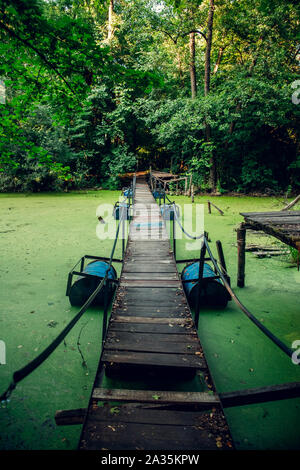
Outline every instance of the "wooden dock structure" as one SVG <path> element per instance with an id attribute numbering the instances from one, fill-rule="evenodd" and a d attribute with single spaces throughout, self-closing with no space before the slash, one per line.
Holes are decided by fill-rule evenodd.
<path id="1" fill-rule="evenodd" d="M 226 449 L 233 448 L 233 443 L 220 400 L 215 390 L 178 272 L 163 218 L 144 177 L 137 178 L 133 205 L 133 218 L 130 225 L 128 240 L 118 288 L 114 299 L 106 337 L 88 408 L 85 414 L 79 446 L 81 450 L 183 450 Z M 145 390 L 127 389 L 109 389 L 101 387 L 104 372 L 111 380 L 143 381 Z M 200 375 L 203 382 L 203 391 L 182 391 L 180 384 L 195 380 Z"/>
<path id="2" fill-rule="evenodd" d="M 276 238 L 287 245 L 297 249 L 300 255 L 300 210 L 281 210 L 283 211 L 262 212 L 241 213 L 245 221 L 241 223 L 237 231 L 238 263 L 238 268 L 237 285 L 240 287 L 244 287 L 245 281 L 245 259 L 246 237 L 246 230 L 261 231 Z M 298 263 L 298 270 L 299 268 L 299 261 Z"/>

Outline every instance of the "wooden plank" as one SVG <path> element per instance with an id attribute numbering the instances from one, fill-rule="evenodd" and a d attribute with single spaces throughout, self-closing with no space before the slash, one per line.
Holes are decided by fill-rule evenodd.
<path id="1" fill-rule="evenodd" d="M 192 354 L 191 355 L 185 354 L 168 354 L 144 352 L 115 352 L 117 351 L 103 350 L 102 361 L 112 366 L 118 364 L 135 365 L 153 367 L 166 367 L 170 369 L 174 368 L 185 369 L 208 369 L 205 361 L 200 355 Z"/>
<path id="2" fill-rule="evenodd" d="M 192 320 L 188 317 L 189 318 L 176 317 L 172 318 L 166 317 L 148 317 L 128 316 L 114 316 L 112 324 L 114 324 L 118 322 L 123 323 L 127 322 L 125 323 L 154 324 L 152 323 L 164 325 L 166 324 L 183 325 L 187 325 Z"/>
<path id="3" fill-rule="evenodd" d="M 101 401 L 135 402 L 141 403 L 168 404 L 185 404 L 189 405 L 206 404 L 211 406 L 220 404 L 220 400 L 217 394 L 205 392 L 189 392 L 167 391 L 139 390 L 117 389 L 94 388 L 92 398 Z"/>
<path id="4" fill-rule="evenodd" d="M 120 299 L 120 301 L 115 304 L 112 311 L 118 313 L 119 309 L 121 315 L 122 313 L 126 314 L 130 313 L 135 314 L 144 314 L 149 312 L 152 316 L 156 313 L 162 314 L 163 313 L 167 314 L 170 313 L 174 316 L 174 313 L 178 313 L 179 315 L 183 313 L 189 314 L 188 308 L 184 302 L 180 299 L 172 305 L 170 305 L 166 302 L 161 302 L 161 304 L 150 299 L 146 302 L 140 302 L 136 304 L 130 300 L 125 299 Z M 156 316 L 161 316 L 160 314 Z"/>
<path id="5" fill-rule="evenodd" d="M 162 310 L 140 309 L 136 308 L 132 309 L 128 308 L 127 311 L 124 307 L 124 309 L 120 309 L 114 312 L 112 316 L 112 320 L 114 321 L 116 316 L 124 318 L 134 316 L 141 319 L 144 317 L 153 318 L 169 318 L 170 320 L 174 318 L 178 318 L 185 319 L 189 317 L 188 313 L 183 311 Z"/>
<path id="6" fill-rule="evenodd" d="M 183 428 L 179 426 L 139 423 L 124 423 L 113 426 L 108 424 L 98 428 L 92 421 L 83 435 L 80 445 L 80 449 L 85 450 L 96 450 L 103 449 L 112 451 L 117 450 L 161 450 L 165 451 L 170 450 L 178 450 L 182 451 L 187 450 L 214 450 L 218 449 L 216 442 L 211 433 L 198 429 L 193 426 L 187 426 Z"/>
<path id="7" fill-rule="evenodd" d="M 114 338 L 110 337 L 106 338 L 106 342 L 104 348 L 105 351 L 117 351 L 119 355 L 123 352 L 127 353 L 128 352 L 150 353 L 171 354 L 191 355 L 198 354 L 203 354 L 198 344 L 193 341 L 185 342 L 178 342 L 169 341 L 165 340 L 160 342 L 154 342 L 155 338 L 152 338 L 151 341 L 145 341 L 142 343 L 138 340 L 136 334 L 132 334 L 134 337 L 134 340 L 130 339 L 130 340 Z M 172 335 L 161 335 L 167 337 Z M 123 334 L 131 334 L 127 332 Z"/>
<path id="8" fill-rule="evenodd" d="M 137 257 L 125 257 L 125 260 L 124 269 L 126 269 L 129 267 L 135 267 L 139 268 L 139 267 L 143 268 L 143 265 L 140 264 L 141 260 L 145 266 L 148 267 L 155 269 L 155 267 L 170 267 L 168 266 L 176 267 L 176 264 L 171 257 L 164 259 L 158 258 L 158 260 L 154 259 L 153 258 L 151 254 L 151 258 L 148 258 L 148 260 L 144 260 L 145 256 Z"/>
<path id="9" fill-rule="evenodd" d="M 165 335 L 141 333 L 138 335 L 134 333 L 126 332 L 119 332 L 115 333 L 109 332 L 109 334 L 106 338 L 104 349 L 106 351 L 118 351 L 118 353 L 130 351 L 169 354 L 184 354 L 188 355 L 203 354 L 199 345 L 198 338 L 186 337 L 189 335 L 178 335 L 181 339 L 174 340 L 174 335 Z"/>
<path id="10" fill-rule="evenodd" d="M 85 416 L 86 416 L 87 410 L 86 408 L 78 408 L 80 409 L 64 410 L 57 410 L 55 414 L 55 419 L 56 425 L 74 425 L 83 424 Z"/>
<path id="11" fill-rule="evenodd" d="M 220 394 L 220 398 L 224 407 L 242 406 L 251 404 L 255 403 L 259 403 L 278 400 L 295 398 L 300 396 L 300 382 L 292 382 L 283 384 L 251 389 L 248 389 L 237 391 Z"/>
<path id="12" fill-rule="evenodd" d="M 166 264 L 158 264 L 152 263 L 152 264 L 145 262 L 142 264 L 140 264 L 136 262 L 134 263 L 128 262 L 124 267 L 123 271 L 121 272 L 126 273 L 154 273 L 158 274 L 163 273 L 176 273 L 176 274 L 178 278 L 178 273 L 176 269 L 176 266 L 170 263 Z"/>
<path id="13" fill-rule="evenodd" d="M 297 197 L 283 208 L 282 211 L 286 211 L 295 205 L 300 199 L 300 193 Z"/>
<path id="14" fill-rule="evenodd" d="M 156 280 L 162 281 L 177 280 L 178 282 L 178 273 L 172 272 L 142 272 L 144 273 L 136 272 L 130 272 L 126 271 L 125 273 L 124 270 L 121 277 L 121 281 L 134 280 L 144 280 L 148 281 L 153 280 L 158 281 Z"/>
<path id="15" fill-rule="evenodd" d="M 155 297 L 158 299 L 172 302 L 172 299 L 179 297 L 183 297 L 183 291 L 182 287 L 178 288 L 177 286 L 168 289 L 164 289 L 157 287 L 150 289 L 145 289 L 143 292 L 143 289 L 128 286 L 126 287 L 122 285 L 119 289 L 119 293 L 125 296 L 129 299 L 133 299 L 137 301 L 140 299 L 146 300 L 150 300 Z"/>
<path id="16" fill-rule="evenodd" d="M 108 401 L 102 406 L 91 408 L 90 412 L 93 422 L 102 423 L 106 422 L 111 424 L 120 422 L 133 423 L 139 423 L 184 426 L 199 426 L 201 421 L 205 418 L 207 420 L 221 417 L 218 403 L 214 404 L 209 403 L 201 405 L 198 402 L 197 405 L 189 405 L 176 406 L 176 410 L 174 405 L 168 406 L 161 404 L 154 403 L 148 404 L 143 403 L 125 402 L 118 406 L 110 406 Z M 209 417 L 211 413 L 214 417 Z"/>
<path id="17" fill-rule="evenodd" d="M 140 323 L 113 321 L 110 325 L 110 332 L 122 331 L 126 331 L 138 334 L 139 333 L 150 333 L 154 334 L 158 333 L 163 334 L 172 334 L 177 335 L 179 334 L 184 335 L 192 329 L 193 334 L 197 337 L 195 330 L 191 328 L 192 325 L 177 324 L 167 323 L 164 324 L 160 323 L 152 323 L 150 322 Z"/>
<path id="18" fill-rule="evenodd" d="M 145 313 L 149 312 L 153 314 L 163 312 L 167 314 L 170 312 L 174 314 L 175 313 L 183 313 L 190 314 L 187 306 L 182 299 L 178 299 L 172 306 L 166 302 L 160 302 L 162 303 L 155 302 L 155 299 L 150 299 L 146 302 L 142 302 L 140 301 L 136 304 L 132 301 L 125 298 L 119 300 L 114 306 L 112 310 L 114 312 L 123 311 L 135 313 L 139 313 L 141 312 Z"/>
<path id="19" fill-rule="evenodd" d="M 261 218 L 257 217 L 253 217 L 249 220 L 256 222 L 260 222 L 262 224 L 279 226 L 282 225 L 282 226 L 289 225 L 291 226 L 296 225 L 296 226 L 300 224 L 300 217 L 291 218 L 275 217 L 269 217 Z"/>
<path id="20" fill-rule="evenodd" d="M 161 405 L 127 403 L 117 407 L 104 406 L 90 409 L 90 422 L 84 432 L 80 448 L 88 450 L 97 449 L 118 450 L 131 449 L 140 450 L 144 449 L 179 450 L 194 450 L 223 449 L 233 449 L 233 443 L 228 426 L 222 412 L 218 406 L 209 410 L 209 405 L 202 410 L 181 409 L 177 410 L 161 409 Z"/>
<path id="21" fill-rule="evenodd" d="M 282 211 L 262 212 L 257 212 L 243 213 L 239 213 L 244 217 L 252 217 L 256 216 L 261 217 L 269 216 L 280 217 L 285 217 L 289 216 L 291 217 L 300 216 L 300 210 L 296 211 Z"/>
<path id="22" fill-rule="evenodd" d="M 151 280 L 129 280 L 127 279 L 122 282 L 123 287 L 140 287 L 145 288 L 145 287 L 149 288 L 158 287 L 165 288 L 181 286 L 181 282 L 178 280 L 165 280 L 163 279 L 159 280 L 155 279 Z"/>
<path id="23" fill-rule="evenodd" d="M 192 332 L 187 331 L 183 334 L 177 334 L 172 332 L 172 334 L 160 333 L 159 328 L 161 328 L 161 325 L 155 325 L 158 327 L 156 332 L 150 331 L 152 332 L 141 331 L 139 336 L 132 332 L 127 330 L 123 331 L 114 331 L 110 329 L 109 335 L 109 339 L 118 339 L 122 341 L 132 336 L 136 338 L 141 342 L 145 341 L 146 343 L 152 339 L 157 342 L 167 343 L 172 342 L 183 342 L 188 345 L 191 342 L 199 344 L 199 340 L 197 335 L 193 329 Z"/>

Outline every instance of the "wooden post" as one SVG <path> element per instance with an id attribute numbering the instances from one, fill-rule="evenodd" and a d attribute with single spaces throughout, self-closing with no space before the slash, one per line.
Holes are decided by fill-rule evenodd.
<path id="1" fill-rule="evenodd" d="M 213 203 L 210 201 L 208 201 L 209 214 L 210 212 L 211 214 L 211 206 L 215 207 L 221 215 L 224 215 L 224 212 L 220 209 Z"/>
<path id="2" fill-rule="evenodd" d="M 192 175 L 191 173 L 190 178 L 189 185 L 188 196 L 192 197 L 191 196 L 192 179 Z"/>
<path id="3" fill-rule="evenodd" d="M 201 247 L 199 259 L 198 284 L 198 294 L 196 299 L 195 314 L 195 325 L 198 330 L 199 317 L 200 309 L 200 302 L 201 290 L 203 283 L 203 274 L 206 249 L 205 241 L 203 239 L 203 243 Z M 204 236 L 207 238 L 207 233 L 205 232 Z"/>
<path id="4" fill-rule="evenodd" d="M 108 295 L 109 282 L 107 279 L 104 284 L 104 308 L 102 326 L 102 345 L 104 346 L 106 334 L 107 327 L 107 323 L 108 305 L 109 304 Z"/>
<path id="5" fill-rule="evenodd" d="M 237 243 L 238 261 L 237 287 L 244 287 L 245 283 L 245 257 L 246 235 L 246 231 L 245 224 L 243 223 L 242 222 L 237 230 Z"/>
<path id="6" fill-rule="evenodd" d="M 187 194 L 187 177 L 185 177 L 185 190 L 184 193 L 186 197 Z"/>
<path id="7" fill-rule="evenodd" d="M 230 286 L 230 277 L 226 274 L 227 272 L 226 264 L 223 250 L 221 241 L 217 240 L 216 243 L 217 250 L 218 254 L 219 262 L 220 266 L 225 278 L 229 284 Z"/>
<path id="8" fill-rule="evenodd" d="M 126 208 L 124 207 L 122 207 L 122 260 L 124 263 L 125 246 L 125 212 Z"/>
<path id="9" fill-rule="evenodd" d="M 192 183 L 191 192 L 192 204 L 194 201 L 194 186 Z"/>
<path id="10" fill-rule="evenodd" d="M 175 262 L 176 260 L 176 227 L 175 229 L 176 223 L 175 219 L 175 215 L 174 213 L 173 220 L 173 231 L 172 236 L 173 234 L 173 251 Z"/>

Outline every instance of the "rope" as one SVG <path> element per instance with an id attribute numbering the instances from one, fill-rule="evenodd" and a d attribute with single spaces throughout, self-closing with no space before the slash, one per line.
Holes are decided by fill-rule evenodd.
<path id="1" fill-rule="evenodd" d="M 114 242 L 109 262 L 109 264 L 104 277 L 100 283 L 75 316 L 56 338 L 47 348 L 34 359 L 25 366 L 14 373 L 12 381 L 7 389 L 0 397 L 0 401 L 7 400 L 18 383 L 26 377 L 42 364 L 60 344 L 86 311 L 98 294 L 106 284 L 108 278 L 108 274 L 112 264 L 112 261 L 118 238 L 121 222 L 119 224 L 116 233 Z M 120 222 L 123 220 L 125 211 L 122 211 Z"/>
<path id="2" fill-rule="evenodd" d="M 222 271 L 220 269 L 216 261 L 213 256 L 207 240 L 204 236 L 204 242 L 212 262 L 224 284 L 225 287 L 229 293 L 232 299 L 236 304 L 247 316 L 263 333 L 267 336 L 284 352 L 291 358 L 294 351 L 288 347 L 268 329 L 245 307 L 232 290 Z"/>
<path id="3" fill-rule="evenodd" d="M 294 352 L 290 347 L 288 347 L 278 338 L 259 321 L 242 303 L 235 294 L 231 288 L 225 276 L 228 275 L 225 270 L 221 271 L 211 251 L 206 237 L 202 233 L 199 237 L 194 237 L 187 233 L 180 222 L 177 213 L 175 209 L 175 202 L 173 202 L 175 218 L 182 231 L 191 239 L 200 239 L 204 236 L 204 243 L 214 266 L 223 282 L 225 287 L 229 293 L 232 299 L 236 304 L 257 327 L 270 339 L 285 353 L 291 358 Z M 166 194 L 167 199 L 171 202 L 167 196 Z"/>
<path id="4" fill-rule="evenodd" d="M 191 239 L 195 239 L 194 240 L 200 239 L 204 237 L 204 233 L 198 236 L 193 236 L 188 233 L 183 227 L 180 221 L 179 220 L 178 215 L 176 211 L 176 207 L 175 202 L 173 202 L 175 218 L 177 222 L 183 233 Z"/>
<path id="5" fill-rule="evenodd" d="M 184 234 L 191 239 L 196 240 L 203 238 L 204 234 L 202 234 L 198 236 L 193 236 L 188 233 L 183 227 L 180 221 L 179 220 L 178 215 L 176 211 L 176 206 L 175 201 L 171 201 L 168 196 L 166 192 L 165 191 L 165 196 L 169 203 L 173 205 L 174 207 L 174 212 L 176 220 L 179 226 Z M 155 176 L 154 178 L 156 178 Z"/>

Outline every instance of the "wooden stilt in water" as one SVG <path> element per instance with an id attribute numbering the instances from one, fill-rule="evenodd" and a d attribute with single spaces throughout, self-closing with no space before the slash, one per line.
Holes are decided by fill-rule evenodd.
<path id="1" fill-rule="evenodd" d="M 244 224 L 242 223 L 237 230 L 237 241 L 238 261 L 237 287 L 244 287 L 245 283 L 245 256 L 246 234 L 246 229 Z"/>
<path id="2" fill-rule="evenodd" d="M 199 265 L 198 280 L 199 278 L 198 285 L 198 294 L 196 302 L 195 315 L 195 323 L 197 330 L 198 328 L 199 319 L 200 307 L 200 303 L 201 289 L 203 281 L 203 275 L 204 265 L 206 250 L 206 246 L 204 242 L 203 243 L 200 252 Z M 205 232 L 204 236 L 207 238 L 207 233 Z"/>
<path id="3" fill-rule="evenodd" d="M 221 241 L 217 239 L 216 244 L 218 254 L 219 262 L 219 263 L 227 281 L 229 284 L 230 286 L 230 277 L 226 275 L 227 271 L 225 259 Z"/>

